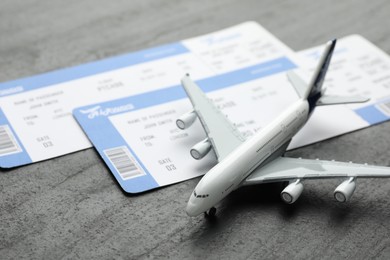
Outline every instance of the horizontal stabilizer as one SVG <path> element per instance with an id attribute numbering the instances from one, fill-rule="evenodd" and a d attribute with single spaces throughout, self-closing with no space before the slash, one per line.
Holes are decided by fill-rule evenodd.
<path id="1" fill-rule="evenodd" d="M 288 79 L 295 89 L 300 98 L 302 98 L 305 94 L 306 90 L 307 92 L 308 87 L 307 83 L 299 76 L 293 71 L 288 71 L 287 74 Z"/>
<path id="2" fill-rule="evenodd" d="M 328 95 L 324 95 L 320 97 L 320 98 L 316 103 L 317 106 L 326 105 L 346 104 L 357 103 L 363 103 L 369 101 L 369 98 L 360 96 L 344 96 Z M 287 74 L 288 79 L 295 89 L 298 95 L 302 98 L 305 94 L 306 91 L 307 93 L 308 86 L 306 82 L 296 73 L 293 71 L 288 71 Z"/>
<path id="3" fill-rule="evenodd" d="M 329 105 L 342 104 L 359 103 L 363 103 L 368 101 L 370 99 L 365 97 L 359 96 L 339 96 L 323 95 L 318 101 L 316 105 L 320 106 L 323 105 Z"/>

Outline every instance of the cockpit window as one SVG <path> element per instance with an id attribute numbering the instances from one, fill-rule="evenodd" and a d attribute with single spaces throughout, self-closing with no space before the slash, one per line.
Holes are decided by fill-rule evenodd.
<path id="1" fill-rule="evenodd" d="M 204 198 L 209 197 L 209 194 L 205 194 L 203 195 L 197 194 L 195 190 L 194 189 L 194 193 L 193 193 L 196 198 Z"/>

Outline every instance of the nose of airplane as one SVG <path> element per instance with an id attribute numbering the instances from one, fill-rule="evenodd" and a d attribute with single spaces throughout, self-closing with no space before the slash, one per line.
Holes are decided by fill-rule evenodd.
<path id="1" fill-rule="evenodd" d="M 196 216 L 196 206 L 193 200 L 195 199 L 192 197 L 191 197 L 188 202 L 186 207 L 186 211 L 187 215 L 192 216 Z"/>

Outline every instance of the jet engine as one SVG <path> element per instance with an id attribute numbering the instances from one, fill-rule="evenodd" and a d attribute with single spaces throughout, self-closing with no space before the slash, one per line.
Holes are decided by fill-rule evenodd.
<path id="1" fill-rule="evenodd" d="M 176 120 L 176 123 L 177 127 L 183 130 L 186 129 L 191 126 L 194 122 L 196 118 L 196 114 L 195 111 L 191 111 L 187 113 L 186 113 Z"/>
<path id="2" fill-rule="evenodd" d="M 355 178 L 353 177 L 351 177 L 351 178 L 343 182 L 335 189 L 334 194 L 335 199 L 339 202 L 345 202 L 349 201 L 355 190 L 356 186 Z"/>
<path id="3" fill-rule="evenodd" d="M 194 159 L 199 160 L 203 158 L 211 149 L 211 144 L 207 137 L 206 139 L 198 143 L 191 148 L 190 153 L 191 155 Z"/>
<path id="4" fill-rule="evenodd" d="M 303 190 L 303 185 L 300 181 L 299 178 L 298 180 L 289 184 L 281 193 L 281 197 L 284 202 L 288 204 L 292 204 L 293 203 L 298 199 L 301 194 Z"/>

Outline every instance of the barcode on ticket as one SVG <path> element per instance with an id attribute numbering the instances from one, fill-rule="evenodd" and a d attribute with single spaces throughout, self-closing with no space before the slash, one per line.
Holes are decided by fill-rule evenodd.
<path id="1" fill-rule="evenodd" d="M 16 140 L 15 136 L 12 133 L 8 125 L 0 125 L 0 156 L 9 155 L 7 154 L 17 153 L 22 151 Z"/>
<path id="2" fill-rule="evenodd" d="M 133 157 L 131 156 L 130 152 L 126 146 L 120 146 L 122 147 L 118 147 L 105 150 L 104 151 L 105 154 L 121 177 L 124 180 L 140 176 L 145 175 L 144 171 L 140 169 L 140 168 Z"/>

